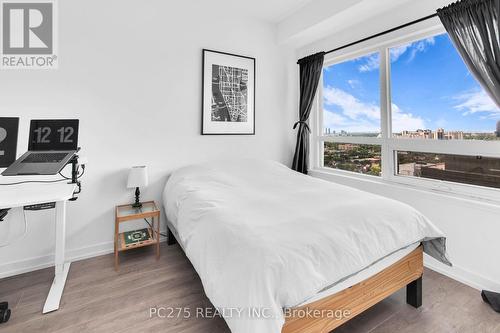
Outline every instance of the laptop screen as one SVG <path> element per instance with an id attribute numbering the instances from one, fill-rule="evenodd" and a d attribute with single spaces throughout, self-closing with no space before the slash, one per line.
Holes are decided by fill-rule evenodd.
<path id="1" fill-rule="evenodd" d="M 28 150 L 33 151 L 57 151 L 76 150 L 78 146 L 78 137 L 79 119 L 59 119 L 57 120 L 31 120 L 30 127 L 29 143 Z"/>

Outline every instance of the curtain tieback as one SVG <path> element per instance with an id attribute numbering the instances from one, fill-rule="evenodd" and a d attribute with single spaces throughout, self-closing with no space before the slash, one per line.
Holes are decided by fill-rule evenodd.
<path id="1" fill-rule="evenodd" d="M 311 133 L 310 127 L 309 126 L 307 122 L 305 121 L 298 121 L 294 124 L 293 129 L 295 129 L 300 123 L 300 125 L 304 125 L 308 132 Z"/>

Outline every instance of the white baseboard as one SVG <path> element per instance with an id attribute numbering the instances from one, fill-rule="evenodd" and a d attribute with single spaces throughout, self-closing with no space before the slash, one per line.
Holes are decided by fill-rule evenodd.
<path id="1" fill-rule="evenodd" d="M 446 276 L 452 279 L 456 280 L 473 288 L 479 290 L 489 290 L 493 291 L 500 292 L 500 283 L 494 281 L 477 274 L 469 271 L 460 267 L 455 266 L 451 267 L 445 265 L 426 255 L 424 257 L 424 266 L 428 268 Z"/>
<path id="2" fill-rule="evenodd" d="M 54 255 L 51 254 L 18 261 L 0 264 L 0 279 L 25 273 L 54 266 Z M 113 241 L 111 241 L 80 248 L 76 249 L 71 249 L 66 251 L 66 261 L 73 262 L 99 256 L 115 252 L 114 251 Z M 160 242 L 166 241 L 166 238 L 160 236 Z"/>

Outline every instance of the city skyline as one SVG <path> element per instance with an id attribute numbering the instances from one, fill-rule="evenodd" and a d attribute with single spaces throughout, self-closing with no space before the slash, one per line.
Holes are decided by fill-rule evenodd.
<path id="1" fill-rule="evenodd" d="M 471 75 L 452 44 L 447 34 L 443 34 L 399 46 L 390 49 L 391 63 L 392 111 L 392 122 L 393 132 L 412 131 L 419 129 L 432 129 L 445 128 L 449 131 L 459 131 L 473 133 L 495 133 L 496 123 L 500 118 L 500 110 Z M 344 131 L 351 133 L 380 133 L 380 111 L 379 54 L 375 53 L 360 58 L 326 67 L 323 73 L 323 112 L 324 131 L 329 128 L 337 132 Z"/>
<path id="2" fill-rule="evenodd" d="M 490 132 L 473 132 L 446 130 L 443 128 L 437 128 L 436 130 L 428 129 L 406 130 L 399 132 L 393 132 L 393 137 L 414 138 L 430 139 L 449 140 L 475 139 L 490 140 L 500 140 L 500 120 L 496 126 L 496 131 Z M 350 133 L 344 130 L 337 131 L 337 130 L 330 128 L 324 128 L 324 134 L 330 136 L 339 136 L 343 137 L 352 136 L 377 137 L 381 136 L 381 132 L 368 132 Z"/>

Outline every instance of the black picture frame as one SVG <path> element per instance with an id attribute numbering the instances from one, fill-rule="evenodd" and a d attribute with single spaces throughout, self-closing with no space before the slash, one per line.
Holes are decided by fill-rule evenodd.
<path id="1" fill-rule="evenodd" d="M 202 80 L 201 84 L 202 88 L 201 111 L 201 135 L 255 135 L 255 105 L 256 97 L 255 99 L 256 91 L 256 59 L 253 57 L 208 49 L 203 48 L 202 51 Z M 251 106 L 251 110 L 248 110 L 248 115 L 251 115 L 252 120 L 248 123 L 251 125 L 251 131 L 245 131 L 239 132 L 234 130 L 228 131 L 207 131 L 207 112 L 211 113 L 211 108 L 207 111 L 205 98 L 212 95 L 211 91 L 206 92 L 207 86 L 205 81 L 208 75 L 212 77 L 211 73 L 206 73 L 207 69 L 206 63 L 208 54 L 212 54 L 233 57 L 251 61 L 251 65 L 248 67 L 251 71 L 251 80 L 254 82 L 246 88 L 251 87 L 251 94 L 247 92 L 247 96 L 252 103 Z M 234 123 L 232 122 L 219 122 L 227 125 Z"/>

